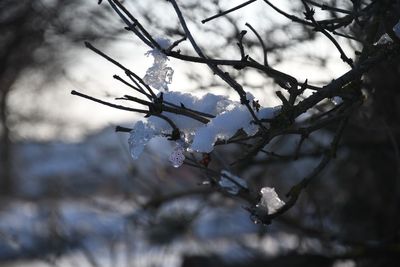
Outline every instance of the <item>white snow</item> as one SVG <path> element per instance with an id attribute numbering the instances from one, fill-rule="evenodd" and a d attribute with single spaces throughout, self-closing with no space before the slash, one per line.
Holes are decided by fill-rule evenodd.
<path id="1" fill-rule="evenodd" d="M 159 44 L 162 49 L 166 49 L 171 46 L 171 41 L 167 38 L 159 37 L 154 40 Z"/>
<path id="2" fill-rule="evenodd" d="M 187 147 L 192 151 L 204 153 L 208 153 L 212 151 L 215 143 L 218 139 L 226 140 L 232 137 L 238 130 L 243 129 L 247 135 L 251 136 L 257 133 L 259 126 L 253 123 L 253 119 L 247 107 L 238 102 L 229 100 L 227 97 L 208 93 L 200 97 L 195 96 L 188 93 L 184 93 L 172 91 L 162 93 L 164 101 L 180 106 L 215 116 L 206 124 L 192 118 L 185 116 L 168 112 L 163 112 L 163 114 L 172 120 L 180 130 Z M 171 126 L 164 120 L 158 117 L 152 116 L 145 123 L 141 122 L 136 123 L 130 137 L 129 141 L 132 158 L 137 159 L 142 151 L 144 147 L 151 138 L 164 134 L 171 133 Z M 275 108 L 261 108 L 258 112 L 254 111 L 260 119 L 273 118 L 279 109 Z"/>
<path id="3" fill-rule="evenodd" d="M 253 123 L 253 119 L 247 107 L 237 102 L 233 102 L 225 109 L 227 110 L 223 112 L 210 121 L 207 125 L 201 127 L 195 132 L 195 136 L 191 147 L 193 151 L 208 153 L 212 151 L 214 144 L 217 140 L 217 139 L 226 140 L 232 137 L 238 130 L 243 129 L 247 135 L 251 136 L 257 133 L 258 129 L 257 125 Z M 263 108 L 257 115 L 261 118 L 271 118 L 274 116 L 275 112 L 273 108 Z"/>
<path id="4" fill-rule="evenodd" d="M 254 95 L 250 92 L 247 91 L 246 94 L 246 99 L 250 101 L 253 101 L 255 99 Z"/>
<path id="5" fill-rule="evenodd" d="M 226 98 L 222 97 L 224 96 L 215 95 L 208 93 L 201 97 L 197 97 L 188 93 L 184 93 L 173 91 L 163 92 L 163 97 L 164 101 L 180 106 L 182 104 L 187 108 L 214 115 L 220 111 L 217 106 L 219 102 Z M 163 114 L 170 118 L 182 132 L 186 135 L 193 134 L 195 130 L 204 124 L 189 117 L 172 113 L 164 112 Z M 149 124 L 150 124 L 158 131 L 165 132 L 171 130 L 170 125 L 164 120 L 153 116 L 148 119 Z"/>
<path id="6" fill-rule="evenodd" d="M 262 209 L 266 209 L 267 213 L 268 214 L 272 214 L 279 210 L 284 204 L 285 206 L 285 202 L 280 199 L 276 192 L 274 188 L 267 187 L 263 187 L 260 192 L 262 196 L 260 201 L 257 206 L 257 207 Z"/>

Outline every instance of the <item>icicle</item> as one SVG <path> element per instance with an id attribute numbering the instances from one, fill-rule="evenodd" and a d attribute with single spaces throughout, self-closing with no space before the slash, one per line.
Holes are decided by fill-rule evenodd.
<path id="1" fill-rule="evenodd" d="M 155 135 L 155 134 L 154 130 L 146 125 L 141 121 L 140 121 L 135 124 L 135 125 L 131 132 L 130 131 L 130 136 L 128 140 L 129 148 L 131 156 L 134 160 L 138 159 L 138 158 L 143 151 L 145 146 Z"/>

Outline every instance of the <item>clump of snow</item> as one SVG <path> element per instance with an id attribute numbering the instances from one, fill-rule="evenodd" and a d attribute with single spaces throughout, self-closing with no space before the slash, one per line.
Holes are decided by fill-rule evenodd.
<path id="1" fill-rule="evenodd" d="M 212 151 L 215 143 L 218 139 L 226 140 L 232 137 L 238 130 L 243 129 L 247 135 L 251 136 L 257 133 L 259 127 L 253 122 L 253 118 L 247 108 L 247 107 L 237 102 L 232 102 L 225 108 L 227 109 L 214 118 L 206 125 L 201 127 L 196 131 L 191 148 L 198 152 L 208 153 Z M 269 119 L 274 117 L 276 110 L 273 108 L 262 108 L 257 114 L 260 118 Z"/>
<path id="2" fill-rule="evenodd" d="M 393 28 L 393 30 L 398 38 L 400 38 L 400 19 L 399 21 Z"/>
<path id="3" fill-rule="evenodd" d="M 177 168 L 181 166 L 183 163 L 185 159 L 184 152 L 185 150 L 183 146 L 179 143 L 177 143 L 176 146 L 172 152 L 169 157 L 170 162 L 172 163 L 173 167 Z"/>
<path id="4" fill-rule="evenodd" d="M 167 38 L 159 37 L 154 40 L 159 44 L 159 45 L 162 49 L 166 49 L 170 47 L 171 45 L 171 41 Z"/>
<path id="5" fill-rule="evenodd" d="M 280 199 L 276 192 L 274 188 L 267 187 L 263 187 L 260 192 L 262 196 L 261 197 L 260 201 L 257 205 L 257 208 L 266 211 L 268 215 L 274 213 L 280 209 L 281 207 L 285 205 L 285 202 Z"/>
<path id="6" fill-rule="evenodd" d="M 147 70 L 143 80 L 146 83 L 150 86 L 162 92 L 168 91 L 168 84 L 171 84 L 174 71 L 172 68 L 167 65 L 168 57 L 161 51 L 157 49 L 152 49 L 145 54 L 148 56 L 153 56 L 154 60 L 153 65 L 149 68 Z M 165 49 L 170 46 L 170 42 L 168 39 L 160 38 L 156 40 L 161 48 Z"/>
<path id="7" fill-rule="evenodd" d="M 213 115 L 218 113 L 220 111 L 218 107 L 219 103 L 225 99 L 227 99 L 224 96 L 216 95 L 209 93 L 201 97 L 198 97 L 188 93 L 184 93 L 173 91 L 163 92 L 163 100 L 170 103 L 180 106 L 183 105 L 184 107 Z M 191 134 L 193 134 L 196 129 L 204 124 L 189 117 L 177 114 L 165 112 L 163 114 L 172 120 L 176 125 L 184 134 L 188 136 Z M 166 131 L 170 130 L 170 125 L 164 120 L 160 118 L 152 116 L 148 120 L 149 124 L 153 125 L 154 128 L 159 131 Z"/>
<path id="8" fill-rule="evenodd" d="M 189 150 L 204 153 L 208 153 L 212 151 L 215 143 L 218 139 L 222 140 L 226 140 L 232 137 L 238 130 L 243 129 L 247 135 L 251 136 L 257 133 L 259 126 L 253 123 L 253 118 L 247 108 L 247 107 L 236 101 L 232 101 L 224 96 L 208 93 L 200 97 L 195 96 L 187 93 L 169 91 L 163 93 L 163 101 L 170 103 L 186 108 L 209 114 L 216 117 L 209 118 L 209 122 L 205 124 L 190 117 L 164 111 L 162 115 L 166 116 L 174 122 L 181 132 L 185 145 Z M 150 116 L 145 123 L 139 121 L 134 127 L 129 140 L 130 144 L 132 157 L 136 159 L 150 139 L 156 136 L 164 136 L 171 133 L 171 125 L 163 119 L 155 116 Z M 279 109 L 275 108 L 262 108 L 257 112 L 255 112 L 260 119 L 269 119 L 274 117 Z"/>
<path id="9" fill-rule="evenodd" d="M 246 99 L 249 101 L 253 101 L 255 99 L 254 95 L 250 92 L 246 92 Z"/>
<path id="10" fill-rule="evenodd" d="M 231 194 L 235 195 L 239 193 L 240 189 L 246 189 L 248 188 L 247 184 L 245 180 L 237 176 L 236 176 L 225 170 L 222 170 L 220 179 L 218 183 L 221 187 L 223 189 L 227 192 Z"/>
<path id="11" fill-rule="evenodd" d="M 132 158 L 134 159 L 138 159 L 140 155 L 143 151 L 146 145 L 152 138 L 156 136 L 156 132 L 149 125 L 142 122 L 143 121 L 138 121 L 134 126 L 130 134 L 128 141 L 130 153 Z"/>
<path id="12" fill-rule="evenodd" d="M 142 152 L 145 146 L 153 137 L 165 135 L 171 132 L 171 127 L 168 122 L 158 117 L 152 116 L 145 123 L 140 121 L 135 124 L 128 140 L 131 153 L 133 159 L 137 159 Z M 211 94 L 207 94 L 201 97 L 197 97 L 187 93 L 175 92 L 164 92 L 163 97 L 164 101 L 180 106 L 182 105 L 187 108 L 193 109 L 210 114 L 216 114 L 221 107 L 220 102 L 226 99 L 225 97 Z M 203 123 L 188 117 L 181 115 L 172 113 L 164 112 L 164 115 L 171 119 L 181 131 L 186 142 L 190 143 L 197 128 L 201 127 Z"/>

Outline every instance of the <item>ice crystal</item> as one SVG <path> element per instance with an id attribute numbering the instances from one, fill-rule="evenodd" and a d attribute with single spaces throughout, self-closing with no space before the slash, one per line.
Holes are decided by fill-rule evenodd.
<path id="1" fill-rule="evenodd" d="M 221 170 L 221 176 L 219 181 L 219 185 L 227 192 L 234 195 L 238 194 L 241 188 L 243 188 L 248 189 L 247 184 L 245 180 L 237 176 L 236 176 L 225 170 Z"/>
<path id="2" fill-rule="evenodd" d="M 153 64 L 147 71 L 143 79 L 145 83 L 146 83 L 156 89 L 163 92 L 168 90 L 168 84 L 171 84 L 174 71 L 172 68 L 167 65 L 168 57 L 161 51 L 155 48 L 151 50 L 146 53 L 147 56 L 153 56 L 154 59 Z M 170 44 L 169 40 L 159 38 L 157 41 L 161 47 L 161 48 L 166 49 Z"/>
<path id="3" fill-rule="evenodd" d="M 257 205 L 257 208 L 261 209 L 266 210 L 267 214 L 272 214 L 279 210 L 284 204 L 285 206 L 285 202 L 280 199 L 276 192 L 274 188 L 267 187 L 263 187 L 260 192 L 261 192 L 261 197 L 260 201 Z"/>
<path id="4" fill-rule="evenodd" d="M 176 146 L 172 152 L 169 157 L 170 162 L 172 163 L 173 167 L 177 168 L 181 166 L 183 163 L 185 159 L 184 152 L 185 150 L 181 143 L 177 143 Z"/>
<path id="5" fill-rule="evenodd" d="M 132 158 L 134 159 L 138 159 L 138 158 L 143 151 L 146 145 L 152 138 L 156 136 L 156 135 L 153 129 L 146 124 L 145 125 L 142 121 L 138 121 L 135 125 L 130 134 L 128 141 L 130 153 Z"/>

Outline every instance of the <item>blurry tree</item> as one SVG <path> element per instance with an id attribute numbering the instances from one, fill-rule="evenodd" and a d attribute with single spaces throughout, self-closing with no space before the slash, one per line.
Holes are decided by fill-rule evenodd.
<path id="1" fill-rule="evenodd" d="M 7 0 L 1 0 L 0 5 L 0 137 L 0 190 L 2 195 L 12 192 L 12 137 L 10 115 L 18 118 L 18 114 L 10 114 L 9 94 L 13 90 L 18 89 L 16 85 L 20 79 L 34 73 L 47 81 L 54 81 L 68 64 L 67 53 L 77 45 L 81 45 L 83 40 L 109 40 L 110 35 L 121 31 L 114 28 L 107 18 L 106 10 L 95 9 L 96 3 L 77 0 L 68 1 L 54 0 L 23 0 L 19 1 Z M 14 113 L 18 113 L 19 107 L 12 108 Z M 103 28 L 107 21 L 107 28 Z"/>

